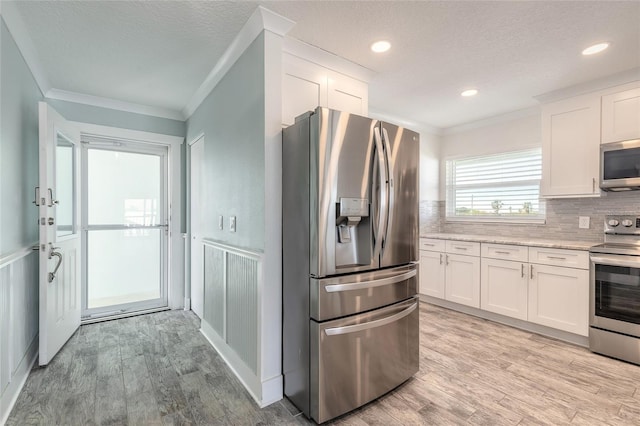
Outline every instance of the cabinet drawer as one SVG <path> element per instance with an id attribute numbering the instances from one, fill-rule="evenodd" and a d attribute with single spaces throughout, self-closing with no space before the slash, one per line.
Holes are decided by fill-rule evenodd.
<path id="1" fill-rule="evenodd" d="M 420 250 L 436 251 L 445 252 L 445 240 L 426 238 L 420 238 Z"/>
<path id="2" fill-rule="evenodd" d="M 481 253 L 482 257 L 498 259 L 518 261 L 519 262 L 528 262 L 528 247 L 524 246 L 499 244 L 483 243 L 481 245 Z"/>
<path id="3" fill-rule="evenodd" d="M 466 255 L 476 256 L 480 256 L 480 243 L 476 242 L 456 241 L 446 240 L 446 253 L 454 253 Z"/>
<path id="4" fill-rule="evenodd" d="M 588 251 L 557 249 L 549 248 L 529 247 L 529 263 L 550 265 L 584 269 L 589 269 L 589 256 Z"/>

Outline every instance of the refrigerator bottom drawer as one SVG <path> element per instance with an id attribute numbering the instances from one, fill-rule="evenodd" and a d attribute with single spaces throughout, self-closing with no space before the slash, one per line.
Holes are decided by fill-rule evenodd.
<path id="1" fill-rule="evenodd" d="M 418 299 L 415 297 L 400 303 L 363 314 L 321 323 L 311 320 L 310 365 L 310 417 L 321 423 L 346 413 L 378 397 L 400 385 L 419 370 L 419 318 Z"/>

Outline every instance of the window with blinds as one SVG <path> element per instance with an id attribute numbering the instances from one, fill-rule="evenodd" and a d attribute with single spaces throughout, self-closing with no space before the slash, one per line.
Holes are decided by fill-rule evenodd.
<path id="1" fill-rule="evenodd" d="M 497 221 L 510 221 L 543 222 L 545 218 L 544 202 L 539 199 L 539 193 L 541 174 L 541 149 L 524 150 L 491 155 L 450 160 L 446 161 L 446 219 L 467 219 Z"/>

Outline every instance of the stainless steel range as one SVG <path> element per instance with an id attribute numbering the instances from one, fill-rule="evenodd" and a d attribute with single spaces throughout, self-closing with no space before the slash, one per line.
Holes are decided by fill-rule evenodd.
<path id="1" fill-rule="evenodd" d="M 590 324 L 589 343 L 592 351 L 634 363 L 640 364 L 640 216 L 606 216 L 605 223 L 605 243 L 590 248 L 591 269 L 590 308 Z"/>

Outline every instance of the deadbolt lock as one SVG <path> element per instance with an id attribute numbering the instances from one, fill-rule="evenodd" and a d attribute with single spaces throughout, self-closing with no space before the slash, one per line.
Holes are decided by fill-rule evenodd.
<path id="1" fill-rule="evenodd" d="M 54 219 L 53 217 L 49 217 L 48 220 L 48 225 L 54 225 Z"/>

